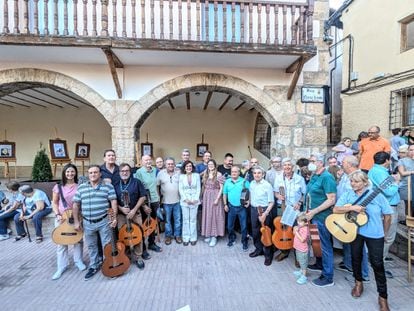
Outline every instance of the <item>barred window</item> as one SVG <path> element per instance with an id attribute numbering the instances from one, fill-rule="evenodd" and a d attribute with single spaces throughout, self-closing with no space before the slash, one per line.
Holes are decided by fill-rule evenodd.
<path id="1" fill-rule="evenodd" d="M 389 129 L 401 127 L 414 126 L 414 86 L 394 91 L 391 92 L 390 101 L 390 112 Z"/>
<path id="2" fill-rule="evenodd" d="M 271 134 L 271 128 L 264 117 L 259 113 L 257 116 L 256 121 L 254 135 L 254 148 L 260 152 L 267 157 L 270 158 L 270 154 Z"/>
<path id="3" fill-rule="evenodd" d="M 400 21 L 401 25 L 401 52 L 414 48 L 414 14 L 407 17 Z"/>

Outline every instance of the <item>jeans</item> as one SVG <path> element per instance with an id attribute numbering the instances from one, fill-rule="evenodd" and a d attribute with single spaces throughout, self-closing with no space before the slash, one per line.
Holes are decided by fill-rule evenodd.
<path id="1" fill-rule="evenodd" d="M 163 204 L 166 214 L 165 235 L 167 237 L 181 237 L 182 233 L 181 232 L 181 207 L 179 202 L 172 204 Z M 171 216 L 173 216 L 174 222 L 174 230 L 172 227 L 171 220 Z"/>
<path id="2" fill-rule="evenodd" d="M 358 281 L 362 281 L 361 264 L 362 258 L 362 254 L 364 243 L 366 243 L 368 250 L 369 259 L 374 272 L 377 287 L 377 291 L 380 297 L 387 299 L 387 287 L 384 264 L 383 258 L 384 244 L 384 238 L 377 238 L 377 239 L 365 237 L 358 234 L 355 240 L 351 244 L 352 261 L 354 278 Z"/>
<path id="3" fill-rule="evenodd" d="M 236 217 L 238 217 L 241 229 L 241 235 L 242 235 L 241 239 L 243 244 L 247 243 L 248 242 L 247 235 L 247 210 L 245 207 L 239 206 L 234 206 L 230 204 L 229 203 L 228 221 L 227 225 L 228 225 L 229 240 L 230 242 L 234 242 L 236 240 L 236 236 L 234 228 L 234 224 L 236 219 Z"/>
<path id="4" fill-rule="evenodd" d="M 13 219 L 16 214 L 20 215 L 20 213 L 14 210 L 15 211 L 0 214 L 0 235 L 6 235 L 7 233 L 7 222 L 9 219 Z"/>
<path id="5" fill-rule="evenodd" d="M 50 213 L 52 212 L 52 208 L 44 208 L 44 209 L 36 213 L 32 218 L 33 223 L 35 227 L 36 235 L 38 237 L 43 237 L 42 230 L 42 219 Z M 25 234 L 24 223 L 24 222 L 19 219 L 20 215 L 20 213 L 19 213 L 14 216 L 15 227 L 16 226 L 17 235 L 21 235 Z M 26 211 L 25 216 L 29 215 L 29 211 Z"/>
<path id="6" fill-rule="evenodd" d="M 100 259 L 98 251 L 99 246 L 97 240 L 98 242 L 98 235 L 100 236 L 102 243 L 103 248 L 104 246 L 111 242 L 111 228 L 109 227 L 107 217 L 97 223 L 92 223 L 86 220 L 83 220 L 84 236 L 85 241 L 88 248 L 89 258 L 90 256 L 90 261 L 89 268 L 97 269 L 100 263 Z"/>
<path id="7" fill-rule="evenodd" d="M 343 261 L 345 266 L 350 269 L 354 269 L 352 267 L 351 244 L 347 243 L 343 243 Z M 369 275 L 368 256 L 366 246 L 364 246 L 362 256 L 362 277 L 365 279 L 369 279 Z"/>
<path id="8" fill-rule="evenodd" d="M 327 229 L 323 221 L 315 219 L 311 221 L 316 224 L 317 224 L 320 238 L 322 254 L 322 273 L 321 275 L 325 277 L 328 281 L 333 282 L 334 261 L 333 248 L 331 240 L 331 234 Z"/>
<path id="9" fill-rule="evenodd" d="M 68 247 L 70 246 L 66 245 L 57 245 L 57 271 L 63 271 L 69 264 Z M 82 240 L 74 245 L 73 246 L 73 257 L 75 264 L 79 264 L 83 263 L 83 240 Z M 55 221 L 55 227 L 58 227 L 61 223 L 56 220 Z"/>
<path id="10" fill-rule="evenodd" d="M 398 222 L 398 211 L 397 206 L 390 206 L 393 210 L 393 214 L 391 214 L 391 223 L 388 231 L 384 238 L 384 259 L 387 255 L 388 257 L 389 250 L 395 239 L 397 230 Z"/>
<path id="11" fill-rule="evenodd" d="M 197 218 L 198 206 L 196 205 L 182 205 L 181 207 L 182 211 L 182 215 L 183 225 L 182 234 L 183 242 L 193 242 L 197 241 Z"/>

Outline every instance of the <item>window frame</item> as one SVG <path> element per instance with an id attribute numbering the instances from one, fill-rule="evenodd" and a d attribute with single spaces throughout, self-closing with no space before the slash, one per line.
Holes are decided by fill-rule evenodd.
<path id="1" fill-rule="evenodd" d="M 408 47 L 408 39 L 407 34 L 408 36 L 408 31 L 407 29 L 409 24 L 413 23 L 414 25 L 414 13 L 400 20 L 399 22 L 401 26 L 401 30 L 400 45 L 401 43 L 400 49 L 401 53 L 410 50 L 414 48 L 414 44 L 412 47 Z"/>

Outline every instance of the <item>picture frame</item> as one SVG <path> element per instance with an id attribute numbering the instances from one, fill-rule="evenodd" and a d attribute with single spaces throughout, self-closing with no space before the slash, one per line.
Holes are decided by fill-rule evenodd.
<path id="1" fill-rule="evenodd" d="M 141 156 L 148 155 L 153 156 L 153 144 L 151 143 L 145 142 L 147 143 L 141 143 Z"/>
<path id="2" fill-rule="evenodd" d="M 16 157 L 16 150 L 15 148 L 16 146 L 15 142 L 3 141 L 1 141 L 0 144 L 0 159 L 15 159 Z"/>
<path id="3" fill-rule="evenodd" d="M 204 153 L 209 150 L 209 145 L 204 143 L 200 143 L 199 145 L 198 143 L 196 149 L 197 153 L 197 157 L 203 157 Z"/>
<path id="4" fill-rule="evenodd" d="M 78 159 L 89 159 L 90 157 L 90 144 L 82 143 L 77 143 L 75 149 L 75 158 Z"/>
<path id="5" fill-rule="evenodd" d="M 49 140 L 49 144 L 51 157 L 52 160 L 58 160 L 69 159 L 68 153 L 67 144 L 66 140 L 55 139 L 53 140 Z"/>

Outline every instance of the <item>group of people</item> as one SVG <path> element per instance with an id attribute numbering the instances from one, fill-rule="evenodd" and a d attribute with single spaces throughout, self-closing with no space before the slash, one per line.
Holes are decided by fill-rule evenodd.
<path id="1" fill-rule="evenodd" d="M 140 226 L 149 218 L 165 219 L 164 244 L 169 245 L 174 241 L 185 246 L 196 245 L 200 233 L 211 248 L 228 232 L 227 246 L 232 248 L 236 243 L 238 229 L 241 234 L 241 250 L 248 251 L 251 236 L 254 248 L 248 255 L 252 258 L 264 255 L 265 266 L 271 265 L 277 248 L 273 245 L 264 245 L 261 238 L 261 227 L 265 225 L 274 231 L 273 222 L 275 217 L 294 213 L 294 219 L 285 225 L 293 226 L 295 264 L 300 269 L 294 272 L 298 284 L 307 284 L 307 270 L 320 271 L 320 276 L 312 281 L 313 286 L 324 287 L 334 285 L 334 267 L 333 238 L 325 223 L 326 218 L 333 213 L 364 212 L 368 215 L 368 223 L 358 228 L 357 238 L 350 243 L 343 243 L 343 260 L 336 268 L 353 274 L 355 283 L 350 295 L 357 298 L 363 294 L 363 283 L 369 281 L 368 259 L 374 272 L 378 293 L 380 310 L 388 310 L 386 276 L 384 261 L 388 256 L 389 247 L 394 241 L 398 216 L 397 206 L 402 198 L 407 204 L 407 179 L 414 171 L 414 145 L 409 147 L 408 156 L 398 161 L 398 175 L 392 175 L 395 181 L 363 205 L 358 205 L 390 176 L 391 150 L 389 142 L 381 137 L 379 127 L 373 126 L 368 131 L 368 136 L 359 142 L 357 155 L 346 153 L 351 144 L 350 138 L 343 141 L 344 147 L 335 147 L 336 157 L 317 154 L 294 161 L 290 158 L 272 157 L 269 170 L 264 170 L 255 157 L 241 167 L 233 164 L 233 155 L 229 153 L 225 155 L 223 163 L 218 165 L 209 150 L 205 152 L 201 163 L 196 164 L 191 161 L 189 150 L 184 149 L 178 163 L 171 157 L 156 159 L 154 167 L 151 156 L 145 154 L 141 160 L 141 167 L 137 169 L 124 162 L 117 166 L 115 151 L 109 150 L 104 151 L 104 165 L 91 165 L 88 170 L 88 182 L 78 183 L 77 167 L 70 163 L 63 168 L 61 184 L 54 187 L 52 202 L 40 190 L 14 183 L 7 185 L 13 195 L 8 209 L 0 215 L 0 233 L 3 240 L 8 237 L 6 219 L 14 216 L 17 230 L 16 241 L 25 237 L 23 222 L 32 217 L 36 228 L 36 241 L 42 241 L 41 218 L 53 210 L 56 216 L 56 226 L 60 225 L 64 211 L 72 208 L 75 230 L 83 229 L 90 260 L 85 280 L 89 280 L 98 272 L 102 263 L 102 246 L 111 242 L 111 228 L 120 227 L 129 220 Z M 154 232 L 133 248 L 130 257 L 139 269 L 144 269 L 146 260 L 151 258 L 148 250 L 158 253 L 163 249 L 156 242 L 156 233 Z M 316 257 L 314 264 L 308 265 L 310 245 L 309 227 L 311 223 L 317 226 L 321 248 L 321 257 Z M 59 279 L 68 266 L 68 247 L 58 245 L 57 250 L 57 270 L 52 279 Z M 79 270 L 86 270 L 82 252 L 83 246 L 81 242 L 74 246 L 74 262 Z M 289 257 L 290 250 L 281 249 L 276 257 L 277 262 Z M 117 216 L 107 223 L 108 207 Z M 131 201 L 127 206 L 122 198 L 126 191 Z M 237 218 L 239 227 L 235 227 Z"/>

